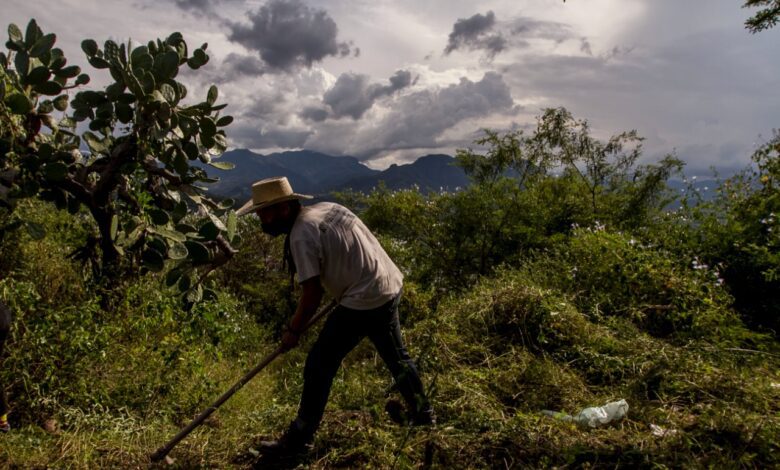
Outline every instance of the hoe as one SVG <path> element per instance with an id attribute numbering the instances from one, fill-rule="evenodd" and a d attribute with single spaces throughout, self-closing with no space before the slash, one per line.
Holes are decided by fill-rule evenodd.
<path id="1" fill-rule="evenodd" d="M 228 390 L 224 393 L 214 402 L 204 410 L 185 427 L 180 430 L 172 439 L 149 456 L 152 462 L 158 462 L 164 459 L 172 463 L 171 459 L 167 457 L 168 453 L 182 440 L 201 424 L 214 412 L 257 374 L 267 366 L 275 359 L 284 352 L 282 346 L 278 346 L 273 352 L 263 359 L 260 363 L 247 373 Z M 337 306 L 337 302 L 333 301 L 317 313 L 311 318 L 302 331 L 306 331 L 320 319 L 328 314 Z"/>

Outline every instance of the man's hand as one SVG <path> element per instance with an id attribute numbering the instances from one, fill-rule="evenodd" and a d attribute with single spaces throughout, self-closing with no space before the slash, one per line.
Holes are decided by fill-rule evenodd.
<path id="1" fill-rule="evenodd" d="M 283 333 L 281 343 L 282 349 L 284 353 L 297 346 L 299 342 L 299 334 L 293 331 L 288 329 Z"/>
<path id="2" fill-rule="evenodd" d="M 282 347 L 284 352 L 288 351 L 298 345 L 300 335 L 306 328 L 307 323 L 316 312 L 323 295 L 323 289 L 321 285 L 319 275 L 301 282 L 301 288 L 302 292 L 295 313 L 291 319 L 288 327 L 282 336 Z"/>

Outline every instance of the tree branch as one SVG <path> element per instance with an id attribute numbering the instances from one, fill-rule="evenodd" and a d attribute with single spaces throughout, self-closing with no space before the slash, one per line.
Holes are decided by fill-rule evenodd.
<path id="1" fill-rule="evenodd" d="M 100 174 L 100 178 L 96 185 L 93 195 L 95 202 L 99 204 L 104 204 L 108 199 L 109 194 L 115 189 L 119 182 L 118 176 L 120 166 L 124 163 L 126 156 L 133 153 L 136 149 L 136 145 L 133 138 L 122 142 L 114 148 L 106 166 Z"/>
<path id="2" fill-rule="evenodd" d="M 143 167 L 149 174 L 161 177 L 165 179 L 171 183 L 175 185 L 181 185 L 185 183 L 182 178 L 174 174 L 167 169 L 156 166 L 153 159 L 149 158 L 145 158 L 143 162 Z"/>

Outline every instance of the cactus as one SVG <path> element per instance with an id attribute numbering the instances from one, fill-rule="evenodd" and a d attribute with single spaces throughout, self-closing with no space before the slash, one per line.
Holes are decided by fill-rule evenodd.
<path id="1" fill-rule="evenodd" d="M 102 49 L 94 39 L 85 39 L 80 46 L 92 68 L 108 72 L 114 81 L 102 90 L 81 89 L 91 79 L 77 66 L 68 66 L 63 51 L 54 47 L 56 35 L 44 33 L 34 20 L 30 21 L 23 36 L 20 28 L 12 23 L 8 28 L 7 52 L 0 55 L 0 209 L 11 215 L 18 200 L 33 197 L 47 200 L 70 212 L 88 211 L 96 223 L 98 244 L 88 242 L 73 257 L 92 261 L 99 247 L 98 273 L 111 279 L 140 266 L 147 271 L 161 271 L 170 263 L 169 285 L 178 287 L 187 301 L 199 300 L 203 293 L 197 269 L 213 270 L 214 258 L 231 257 L 236 223 L 231 201 L 215 202 L 208 198 L 201 184 L 213 181 L 204 170 L 190 163 L 197 159 L 224 170 L 230 166 L 214 160 L 226 150 L 225 128 L 233 119 L 219 114 L 226 104 L 217 104 L 218 89 L 211 85 L 204 101 L 186 105 L 187 88 L 176 79 L 182 65 L 195 69 L 207 64 L 206 43 L 189 54 L 187 45 L 180 32 L 136 47 L 107 40 Z M 87 121 L 89 130 L 77 134 L 77 123 Z M 4 218 L 20 222 L 19 215 Z M 82 155 L 83 145 L 90 150 Z"/>

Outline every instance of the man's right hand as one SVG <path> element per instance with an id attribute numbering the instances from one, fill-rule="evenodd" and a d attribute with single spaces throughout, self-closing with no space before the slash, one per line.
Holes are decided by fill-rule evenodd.
<path id="1" fill-rule="evenodd" d="M 283 352 L 287 352 L 297 346 L 299 342 L 299 335 L 291 330 L 287 330 L 282 334 L 281 344 Z"/>

